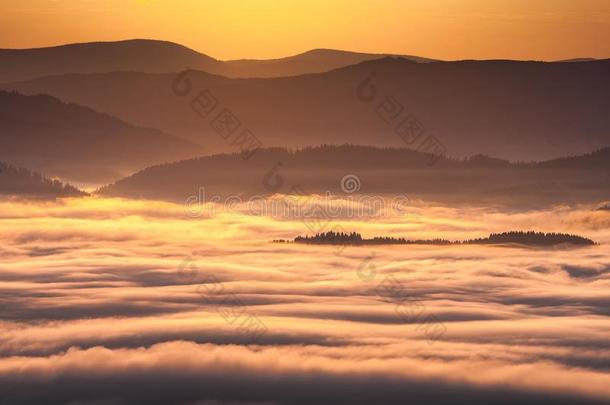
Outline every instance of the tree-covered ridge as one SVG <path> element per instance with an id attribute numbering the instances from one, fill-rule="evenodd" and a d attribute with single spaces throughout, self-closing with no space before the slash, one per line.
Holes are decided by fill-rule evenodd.
<path id="1" fill-rule="evenodd" d="M 442 245 L 454 243 L 450 241 L 442 239 L 420 240 L 408 240 L 405 238 L 383 237 L 374 237 L 370 239 L 365 239 L 357 232 L 347 233 L 330 231 L 325 233 L 319 233 L 313 236 L 298 236 L 294 239 L 294 243 L 322 244 L 352 244 L 356 245 L 367 244 L 437 244 Z"/>
<path id="2" fill-rule="evenodd" d="M 410 240 L 405 238 L 385 237 L 374 237 L 370 239 L 364 239 L 360 234 L 355 232 L 349 233 L 329 231 L 324 233 L 319 233 L 313 236 L 298 236 L 292 241 L 295 243 L 316 244 L 357 245 L 404 245 L 415 244 L 438 245 L 467 244 L 519 244 L 531 246 L 552 246 L 561 244 L 584 245 L 594 245 L 595 241 L 576 235 L 560 233 L 549 233 L 529 231 L 515 231 L 499 233 L 493 233 L 485 238 L 479 238 L 462 241 L 451 241 L 439 238 L 435 239 L 425 239 Z M 277 240 L 274 242 L 288 242 L 284 240 Z"/>
<path id="3" fill-rule="evenodd" d="M 346 194 L 340 186 L 340 179 L 347 173 L 357 175 L 362 181 L 362 193 L 370 196 L 379 195 L 409 194 L 409 198 L 436 201 L 448 204 L 494 205 L 527 209 L 560 204 L 595 203 L 609 200 L 610 180 L 606 175 L 610 170 L 610 147 L 591 155 L 572 158 L 564 170 L 561 162 L 554 162 L 552 166 L 541 163 L 513 163 L 480 155 L 465 159 L 443 157 L 430 167 L 430 157 L 423 153 L 405 148 L 385 148 L 344 144 L 334 145 L 307 146 L 296 149 L 275 147 L 261 148 L 247 161 L 240 153 L 211 155 L 149 167 L 99 189 L 98 193 L 106 196 L 163 200 L 182 202 L 200 186 L 205 184 L 206 194 L 227 198 L 234 194 L 247 198 L 261 195 L 292 194 L 294 185 L 299 185 L 305 194 Z"/>
<path id="4" fill-rule="evenodd" d="M 528 232 L 518 231 L 510 231 L 512 232 L 493 233 L 488 237 L 475 239 L 463 242 L 473 244 L 503 244 L 512 243 L 536 246 L 551 246 L 564 243 L 578 245 L 594 245 L 595 241 L 576 235 L 561 233 L 549 233 L 529 231 Z"/>
<path id="5" fill-rule="evenodd" d="M 27 169 L 14 167 L 4 162 L 0 162 L 0 194 L 18 194 L 66 196 L 74 196 L 85 195 L 88 194 L 69 184 L 65 184 L 57 180 L 47 178 L 37 172 L 33 172 Z"/>

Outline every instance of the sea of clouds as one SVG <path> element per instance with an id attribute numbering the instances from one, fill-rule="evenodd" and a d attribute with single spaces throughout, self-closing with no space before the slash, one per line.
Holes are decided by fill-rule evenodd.
<path id="1" fill-rule="evenodd" d="M 566 404 L 609 403 L 610 391 L 610 213 L 583 206 L 519 212 L 476 207 L 443 207 L 413 201 L 407 211 L 368 218 L 335 218 L 313 225 L 300 218 L 279 218 L 253 214 L 238 207 L 192 218 L 181 205 L 117 199 L 86 198 L 51 201 L 3 200 L 0 205 L 0 404 L 74 404 L 369 403 L 398 404 L 547 403 Z M 359 232 L 366 236 L 403 236 L 411 239 L 440 237 L 453 240 L 487 236 L 491 232 L 514 230 L 560 231 L 580 234 L 600 244 L 592 247 L 547 249 L 482 246 L 313 246 L 270 242 L 312 233 L 312 226 Z"/>

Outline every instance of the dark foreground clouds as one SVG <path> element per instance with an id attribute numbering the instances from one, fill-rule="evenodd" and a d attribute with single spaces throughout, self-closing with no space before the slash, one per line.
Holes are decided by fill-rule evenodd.
<path id="1" fill-rule="evenodd" d="M 387 361 L 387 367 L 369 360 L 354 361 L 335 352 L 333 361 L 314 348 L 306 355 L 294 347 L 287 350 L 263 349 L 250 349 L 234 346 L 197 345 L 185 342 L 173 342 L 157 345 L 147 349 L 125 350 L 111 350 L 97 347 L 83 351 L 76 349 L 48 358 L 22 359 L 17 367 L 18 359 L 7 359 L 0 367 L 0 379 L 3 389 L 3 404 L 66 403 L 70 401 L 106 401 L 110 403 L 163 404 L 169 403 L 184 404 L 205 400 L 218 399 L 235 402 L 266 402 L 294 404 L 376 403 L 397 404 L 411 403 L 454 404 L 489 403 L 500 404 L 600 404 L 605 402 L 572 394 L 560 388 L 557 392 L 541 392 L 537 390 L 483 383 L 474 376 L 458 375 L 440 379 L 415 361 L 404 364 L 415 369 L 402 369 L 397 361 Z M 583 376 L 575 375 L 576 382 L 587 383 Z M 549 372 L 550 368 L 542 366 L 538 372 Z M 544 380 L 532 374 L 532 382 Z M 588 382 L 594 386 L 600 382 L 593 379 Z M 536 373 L 536 367 L 529 367 L 529 372 Z"/>

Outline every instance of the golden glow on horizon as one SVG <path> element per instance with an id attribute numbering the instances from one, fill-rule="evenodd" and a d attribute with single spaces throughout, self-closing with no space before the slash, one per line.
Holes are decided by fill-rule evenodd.
<path id="1" fill-rule="evenodd" d="M 362 0 L 358 1 L 340 0 L 329 1 L 231 0 L 220 1 L 194 0 L 171 1 L 157 0 L 30 0 L 26 2 L 6 0 L 0 3 L 0 48 L 29 48 L 79 42 L 141 38 L 162 39 L 179 43 L 219 59 L 283 57 L 315 48 L 329 48 L 368 52 L 383 52 L 424 56 L 443 59 L 486 59 L 495 58 L 552 60 L 579 57 L 610 58 L 610 42 L 603 39 L 610 37 L 610 2 L 605 0 L 538 0 L 534 2 L 522 0 Z"/>

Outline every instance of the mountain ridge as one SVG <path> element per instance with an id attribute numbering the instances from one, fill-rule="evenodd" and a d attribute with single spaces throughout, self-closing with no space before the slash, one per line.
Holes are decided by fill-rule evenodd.
<path id="1" fill-rule="evenodd" d="M 564 156 L 569 153 L 581 154 L 610 145 L 610 60 L 575 63 L 500 61 L 469 61 L 418 63 L 399 58 L 386 57 L 324 72 L 289 77 L 233 79 L 195 70 L 188 70 L 180 74 L 124 72 L 54 76 L 7 84 L 0 87 L 29 94 L 46 93 L 67 101 L 89 106 L 140 126 L 151 127 L 206 145 L 210 152 L 230 151 L 230 143 L 216 135 L 206 120 L 196 113 L 189 104 L 200 91 L 208 91 L 219 103 L 210 120 L 223 108 L 227 108 L 267 146 L 299 147 L 326 143 L 350 143 L 377 146 L 399 146 L 405 144 L 405 136 L 400 137 L 398 126 L 407 116 L 422 130 L 437 137 L 452 156 L 465 156 L 480 153 L 512 160 L 538 160 Z M 401 115 L 392 122 L 383 115 L 382 105 L 391 95 Z M 365 101 L 359 92 L 371 84 L 376 90 L 375 101 Z M 171 88 L 176 84 L 190 84 L 186 95 L 177 95 Z"/>
<path id="2" fill-rule="evenodd" d="M 146 73 L 175 73 L 189 68 L 233 78 L 258 77 L 279 77 L 321 72 L 363 61 L 377 58 L 388 54 L 376 54 L 327 49 L 315 49 L 294 55 L 272 59 L 244 59 L 220 60 L 177 43 L 162 40 L 140 39 L 129 39 L 118 41 L 100 41 L 59 45 L 47 47 L 20 49 L 0 49 L 0 83 L 29 80 L 39 77 L 76 73 L 105 73 L 115 71 L 136 71 Z M 403 55 L 416 61 L 425 62 L 434 60 L 415 56 Z"/>
<path id="3" fill-rule="evenodd" d="M 291 194 L 298 190 L 308 194 L 331 195 L 346 196 L 340 180 L 349 174 L 358 178 L 359 192 L 368 195 L 389 195 L 406 194 L 411 198 L 450 202 L 492 202 L 502 204 L 537 206 L 548 204 L 608 201 L 610 186 L 610 147 L 600 150 L 598 155 L 606 157 L 605 166 L 599 166 L 593 156 L 580 156 L 581 164 L 562 167 L 547 167 L 544 162 L 498 164 L 493 157 L 483 161 L 479 158 L 461 159 L 441 157 L 431 167 L 429 154 L 402 148 L 380 148 L 355 145 L 324 145 L 292 151 L 284 148 L 266 148 L 258 150 L 250 159 L 244 161 L 239 153 L 224 153 L 151 166 L 99 189 L 97 193 L 107 196 L 166 200 L 183 202 L 203 188 L 208 199 L 214 196 L 247 198 L 260 195 Z"/>

